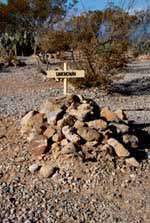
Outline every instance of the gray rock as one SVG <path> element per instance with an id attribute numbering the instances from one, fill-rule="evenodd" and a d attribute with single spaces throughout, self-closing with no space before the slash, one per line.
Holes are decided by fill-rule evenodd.
<path id="1" fill-rule="evenodd" d="M 129 158 L 126 158 L 125 162 L 126 160 L 126 164 L 131 165 L 129 166 L 139 167 L 140 163 L 139 165 L 139 162 L 133 157 Z"/>
<path id="2" fill-rule="evenodd" d="M 58 121 L 58 119 L 60 119 L 63 114 L 63 110 L 61 109 L 57 109 L 59 110 L 49 112 L 48 114 L 47 112 L 47 121 L 49 125 L 52 121 L 54 123 Z"/>
<path id="3" fill-rule="evenodd" d="M 29 170 L 32 174 L 36 172 L 39 168 L 40 166 L 39 165 L 35 163 L 36 164 L 31 164 L 33 165 L 29 166 Z"/>
<path id="4" fill-rule="evenodd" d="M 124 134 L 129 132 L 129 126 L 125 124 L 117 123 L 116 123 L 113 122 L 109 124 L 109 126 L 115 126 L 117 130 L 118 133 L 123 133 Z"/>
<path id="5" fill-rule="evenodd" d="M 68 141 L 69 140 L 71 142 L 77 144 L 75 143 L 79 143 L 80 139 L 81 139 L 80 136 L 75 133 L 75 129 L 73 127 L 65 126 L 62 128 L 62 132 Z"/>

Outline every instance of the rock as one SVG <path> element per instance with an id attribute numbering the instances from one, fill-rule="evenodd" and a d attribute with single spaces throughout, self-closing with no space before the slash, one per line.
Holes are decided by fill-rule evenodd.
<path id="1" fill-rule="evenodd" d="M 61 152 L 61 146 L 57 143 L 53 143 L 51 147 L 52 155 L 53 159 L 55 160 L 60 156 Z"/>
<path id="2" fill-rule="evenodd" d="M 38 132 L 32 132 L 34 131 L 30 132 L 27 138 L 27 141 L 30 142 L 32 141 L 39 136 Z"/>
<path id="3" fill-rule="evenodd" d="M 80 137 L 75 133 L 75 129 L 73 127 L 65 126 L 62 128 L 62 132 L 68 141 L 69 140 L 71 142 L 77 144 L 75 143 L 79 143 L 80 139 Z"/>
<path id="4" fill-rule="evenodd" d="M 134 135 L 132 135 L 126 134 L 122 136 L 122 139 L 123 143 L 127 145 L 131 148 L 138 148 L 139 142 L 138 138 Z"/>
<path id="5" fill-rule="evenodd" d="M 119 109 L 114 112 L 120 120 L 128 120 L 127 116 L 123 110 Z"/>
<path id="6" fill-rule="evenodd" d="M 76 95 L 71 95 L 67 96 L 65 103 L 66 107 L 68 107 L 73 103 L 78 103 L 78 105 L 81 101 L 81 100 L 80 96 Z"/>
<path id="7" fill-rule="evenodd" d="M 101 147 L 101 151 L 111 151 L 112 149 L 112 147 L 108 144 L 106 144 Z"/>
<path id="8" fill-rule="evenodd" d="M 67 114 L 65 115 L 64 115 L 63 119 L 62 119 L 57 122 L 57 127 L 61 128 L 68 125 L 71 126 L 73 126 L 76 120 L 73 116 Z"/>
<path id="9" fill-rule="evenodd" d="M 37 129 L 41 128 L 43 124 L 43 121 L 44 115 L 39 113 L 36 113 L 36 114 L 29 118 L 28 122 L 28 126 L 32 128 Z"/>
<path id="10" fill-rule="evenodd" d="M 58 110 L 47 113 L 47 120 L 48 124 L 52 123 L 56 124 L 57 121 L 63 117 L 64 111 L 62 109 L 58 109 Z"/>
<path id="11" fill-rule="evenodd" d="M 110 146 L 112 146 L 115 151 L 115 153 L 116 153 L 118 157 L 128 157 L 130 154 L 128 150 L 119 142 L 115 139 L 114 138 L 110 138 L 107 142 Z"/>
<path id="12" fill-rule="evenodd" d="M 50 138 L 55 134 L 56 130 L 56 129 L 51 126 L 50 126 L 44 131 L 43 135 L 47 137 L 49 139 Z"/>
<path id="13" fill-rule="evenodd" d="M 73 171 L 73 174 L 79 174 L 80 170 L 82 170 L 82 163 L 81 158 L 71 153 L 72 154 L 62 154 L 58 157 L 57 161 L 56 161 L 59 168 L 66 171 L 71 170 Z"/>
<path id="14" fill-rule="evenodd" d="M 68 140 L 66 139 L 62 139 L 64 140 L 61 140 L 60 144 L 61 142 L 61 146 L 64 146 L 68 144 Z"/>
<path id="15" fill-rule="evenodd" d="M 64 125 L 64 119 L 61 119 L 57 121 L 57 126 L 58 128 L 62 128 Z"/>
<path id="16" fill-rule="evenodd" d="M 82 127 L 78 129 L 77 132 L 84 140 L 89 141 L 98 141 L 102 140 L 102 135 L 99 133 L 94 129 L 87 127 Z"/>
<path id="17" fill-rule="evenodd" d="M 26 121 L 23 121 L 24 123 L 24 125 L 22 125 L 21 132 L 24 133 L 37 132 L 35 133 L 40 134 L 42 131 L 42 127 L 44 126 L 44 122 L 43 121 L 44 115 L 36 112 L 35 113 L 29 114 L 27 114 L 27 117 L 25 119 Z M 26 125 L 25 123 L 26 122 Z"/>
<path id="18" fill-rule="evenodd" d="M 125 124 L 117 123 L 116 123 L 113 122 L 109 124 L 109 126 L 115 126 L 117 130 L 117 133 L 124 133 L 122 134 L 127 133 L 129 132 L 129 126 Z"/>
<path id="19" fill-rule="evenodd" d="M 91 104 L 84 103 L 86 104 L 80 104 L 77 108 L 74 106 L 73 106 L 66 111 L 72 116 L 76 118 L 77 120 L 82 121 L 88 120 L 88 117 L 89 119 L 92 113 L 92 109 L 90 105 Z"/>
<path id="20" fill-rule="evenodd" d="M 66 145 L 62 147 L 61 154 L 75 154 L 76 152 L 76 148 L 74 144 L 73 143 L 70 143 L 66 144 Z"/>
<path id="21" fill-rule="evenodd" d="M 40 135 L 38 136 L 33 140 L 31 141 L 30 145 L 30 149 L 33 155 L 37 155 L 38 156 L 43 154 L 47 151 L 48 147 L 47 149 L 48 146 L 47 141 L 47 137 L 43 136 L 44 135 Z"/>
<path id="22" fill-rule="evenodd" d="M 21 120 L 21 127 L 28 126 L 28 122 L 33 115 L 35 114 L 35 111 L 31 111 L 27 113 Z"/>
<path id="23" fill-rule="evenodd" d="M 54 98 L 50 100 L 47 100 L 44 102 L 43 103 L 40 107 L 39 112 L 47 115 L 47 114 L 51 112 L 56 111 L 62 107 L 64 103 L 65 97 L 61 97 L 63 98 Z"/>
<path id="24" fill-rule="evenodd" d="M 72 109 L 72 111 L 71 109 L 69 113 L 72 117 L 73 115 L 77 120 L 82 121 L 87 121 L 88 120 L 90 116 L 90 112 L 92 111 L 88 110 L 85 110 L 81 111 L 76 109 Z"/>
<path id="25" fill-rule="evenodd" d="M 101 119 L 97 119 L 99 120 L 95 120 L 93 121 L 87 122 L 88 126 L 98 130 L 105 130 L 107 127 L 107 122 Z"/>
<path id="26" fill-rule="evenodd" d="M 31 111 L 25 115 L 21 120 L 21 134 L 25 134 L 25 133 L 29 132 L 30 128 L 28 125 L 28 123 L 31 117 L 33 117 L 33 116 L 36 112 L 35 111 Z"/>
<path id="27" fill-rule="evenodd" d="M 88 148 L 94 147 L 98 145 L 98 141 L 89 141 L 91 142 L 87 142 L 83 145 Z"/>
<path id="28" fill-rule="evenodd" d="M 105 107 L 101 109 L 101 114 L 100 112 L 101 117 L 104 117 L 107 121 L 112 122 L 113 121 L 117 121 L 118 119 L 117 113 L 116 115 L 115 113 L 111 111 L 109 107 Z"/>
<path id="29" fill-rule="evenodd" d="M 81 121 L 77 120 L 76 121 L 74 124 L 74 127 L 77 129 L 81 127 L 85 126 L 85 123 Z"/>
<path id="30" fill-rule="evenodd" d="M 90 142 L 85 143 L 87 144 L 82 145 L 82 151 L 84 155 L 84 160 L 86 161 L 90 159 L 93 160 L 91 159 L 96 159 L 97 153 L 97 146 L 95 146 L 91 144 L 91 145 L 90 147 Z"/>
<path id="31" fill-rule="evenodd" d="M 111 111 L 109 107 L 100 108 L 93 100 L 71 95 L 72 96 L 60 98 L 56 100 L 47 101 L 40 109 L 40 113 L 32 111 L 23 118 L 21 122 L 22 130 L 26 132 L 27 139 L 30 143 L 30 150 L 33 155 L 40 156 L 32 158 L 40 159 L 44 164 L 40 170 L 40 175 L 44 177 L 51 177 L 55 171 L 57 166 L 63 170 L 71 170 L 71 173 L 79 173 L 79 169 L 84 170 L 89 166 L 90 167 L 92 163 L 83 163 L 92 161 L 94 162 L 99 161 L 105 167 L 109 168 L 110 163 L 113 159 L 115 160 L 119 157 L 127 158 L 125 160 L 126 164 L 137 167 L 139 164 L 137 160 L 133 157 L 138 150 L 134 152 L 132 149 L 138 147 L 139 141 L 138 137 L 134 135 L 130 135 L 130 133 L 135 132 L 132 125 L 130 125 L 124 112 L 120 109 L 114 112 Z M 34 164 L 29 167 L 30 172 L 34 173 L 39 168 Z M 124 165 L 124 159 L 119 162 L 116 161 L 116 165 Z M 44 163 L 49 160 L 49 163 Z"/>
<path id="32" fill-rule="evenodd" d="M 66 111 L 68 115 L 72 109 L 73 111 L 75 109 L 76 111 L 79 104 L 75 103 L 72 103 L 69 107 L 68 106 Z"/>
<path id="33" fill-rule="evenodd" d="M 106 143 L 107 145 L 107 140 L 112 137 L 113 137 L 113 132 L 109 129 L 108 129 L 103 132 L 104 140 L 103 138 L 103 143 Z"/>
<path id="34" fill-rule="evenodd" d="M 92 110 L 90 104 L 86 103 L 82 103 L 84 104 L 80 104 L 77 109 L 79 111 L 91 111 Z"/>
<path id="35" fill-rule="evenodd" d="M 29 171 L 33 174 L 34 173 L 40 168 L 38 164 L 34 163 L 36 164 L 33 164 L 29 167 Z"/>
<path id="36" fill-rule="evenodd" d="M 133 157 L 129 158 L 126 158 L 125 162 L 126 160 L 126 164 L 131 165 L 129 166 L 139 167 L 140 163 L 139 165 L 139 162 Z"/>
<path id="37" fill-rule="evenodd" d="M 52 176 L 55 172 L 57 168 L 56 164 L 52 162 L 48 163 L 50 164 L 43 165 L 40 169 L 40 175 L 45 178 L 52 177 Z"/>
<path id="38" fill-rule="evenodd" d="M 63 135 L 61 131 L 62 130 L 57 130 L 57 132 L 53 135 L 52 139 L 54 142 L 58 142 L 62 140 L 63 139 Z"/>

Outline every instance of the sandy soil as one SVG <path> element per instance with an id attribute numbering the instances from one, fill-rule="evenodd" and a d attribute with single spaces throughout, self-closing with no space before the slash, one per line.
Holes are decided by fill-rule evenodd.
<path id="1" fill-rule="evenodd" d="M 63 83 L 57 83 L 53 80 L 46 80 L 38 73 L 33 65 L 28 65 L 27 67 L 19 68 L 9 68 L 0 72 L 0 172 L 0 222 L 24 222 L 28 223 L 33 222 L 60 222 L 64 223 L 81 222 L 91 223 L 94 222 L 145 223 L 149 223 L 150 193 L 150 179 L 149 175 L 150 167 L 150 162 L 147 160 L 143 160 L 138 168 L 128 167 L 122 164 L 121 160 L 116 163 L 111 162 L 111 157 L 102 157 L 101 162 L 97 163 L 90 162 L 85 168 L 85 174 L 77 177 L 73 177 L 71 173 L 59 172 L 49 179 L 42 179 L 36 174 L 32 175 L 27 168 L 35 161 L 31 156 L 28 150 L 28 144 L 25 138 L 20 135 L 20 119 L 23 114 L 29 110 L 39 106 L 44 99 L 54 96 L 62 94 Z M 149 86 L 150 70 L 150 62 L 139 64 L 129 65 L 127 72 L 123 74 L 124 79 L 115 82 L 112 89 L 112 93 L 108 95 L 96 89 L 75 92 L 82 93 L 96 100 L 101 106 L 108 105 L 114 109 L 119 108 L 125 109 L 130 119 L 134 120 L 136 124 L 149 131 L 150 123 L 150 90 Z"/>

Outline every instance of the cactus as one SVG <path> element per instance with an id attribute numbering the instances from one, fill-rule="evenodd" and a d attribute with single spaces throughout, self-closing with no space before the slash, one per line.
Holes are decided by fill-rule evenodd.
<path id="1" fill-rule="evenodd" d="M 6 53 L 10 53 L 15 55 L 16 57 L 17 55 L 17 47 L 18 45 L 21 49 L 22 46 L 26 46 L 30 45 L 33 50 L 35 50 L 37 46 L 38 42 L 38 38 L 37 33 L 33 33 L 25 31 L 23 32 L 18 32 L 12 35 L 7 33 L 3 33 L 0 38 L 0 47 L 1 51 L 2 49 L 6 51 Z"/>

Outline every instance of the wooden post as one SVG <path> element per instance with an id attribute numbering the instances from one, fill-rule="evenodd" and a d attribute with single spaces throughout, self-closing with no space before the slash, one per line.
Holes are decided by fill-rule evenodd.
<path id="1" fill-rule="evenodd" d="M 67 78 L 64 78 L 64 95 L 67 95 L 68 85 L 68 83 Z M 68 64 L 64 63 L 64 71 L 67 71 L 67 65 Z"/>
<path id="2" fill-rule="evenodd" d="M 50 78 L 57 78 L 64 79 L 64 95 L 67 95 L 68 91 L 68 80 L 66 79 L 75 78 L 84 78 L 85 76 L 85 71 L 83 70 L 71 70 L 73 69 L 68 70 L 67 68 L 67 64 L 65 62 L 64 65 L 64 69 L 60 70 L 48 70 L 47 73 L 47 77 Z"/>

